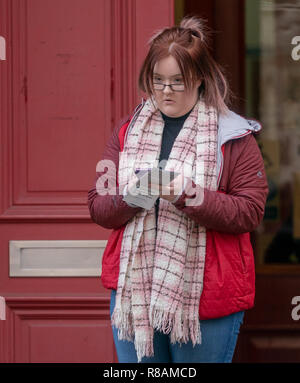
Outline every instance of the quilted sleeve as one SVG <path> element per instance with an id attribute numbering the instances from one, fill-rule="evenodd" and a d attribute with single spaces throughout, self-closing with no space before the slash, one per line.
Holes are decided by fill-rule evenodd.
<path id="1" fill-rule="evenodd" d="M 138 211 L 142 210 L 142 208 L 129 206 L 123 199 L 123 195 L 117 184 L 117 179 L 119 159 L 120 144 L 118 134 L 120 129 L 124 123 L 128 122 L 129 116 L 120 122 L 120 124 L 114 129 L 101 157 L 100 161 L 106 160 L 108 166 L 99 170 L 97 165 L 95 181 L 93 187 L 88 192 L 87 202 L 91 218 L 94 222 L 103 227 L 109 229 L 115 229 L 121 227 L 131 219 Z M 100 182 L 103 175 L 105 175 L 106 182 Z"/>
<path id="2" fill-rule="evenodd" d="M 216 191 L 212 191 L 202 188 L 189 179 L 185 190 L 180 197 L 174 204 L 174 206 L 185 213 L 198 224 L 212 230 L 235 234 L 250 232 L 254 230 L 263 219 L 266 200 L 268 192 L 267 178 L 265 172 L 263 159 L 259 148 L 252 133 L 242 138 L 238 139 L 234 141 L 236 155 L 230 159 L 229 170 L 228 190 L 224 193 Z"/>

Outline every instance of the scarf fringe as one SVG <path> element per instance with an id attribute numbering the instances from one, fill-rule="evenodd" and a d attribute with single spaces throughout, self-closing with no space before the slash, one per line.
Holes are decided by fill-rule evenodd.
<path id="1" fill-rule="evenodd" d="M 153 337 L 152 339 L 140 341 L 135 338 L 134 344 L 135 344 L 136 353 L 137 355 L 138 362 L 139 364 L 144 356 L 148 357 L 152 357 L 154 356 Z"/>
<path id="2" fill-rule="evenodd" d="M 172 329 L 174 324 L 175 314 L 173 313 L 168 312 L 162 309 L 161 309 L 150 307 L 150 323 L 154 329 L 156 329 L 164 333 L 164 334 L 168 334 Z"/>
<path id="3" fill-rule="evenodd" d="M 185 318 L 182 320 L 181 312 L 171 313 L 166 311 L 162 309 L 154 308 L 150 308 L 150 323 L 153 328 L 165 334 L 171 333 L 170 335 L 171 343 L 173 344 L 177 342 L 182 343 L 187 343 L 190 339 L 194 345 L 202 343 L 202 339 L 200 325 L 198 316 L 194 319 Z"/>
<path id="4" fill-rule="evenodd" d="M 194 348 L 196 344 L 201 344 L 202 342 L 202 336 L 200 327 L 199 318 L 191 319 L 185 318 L 183 322 L 182 321 L 180 326 L 176 326 L 176 322 L 171 332 L 170 337 L 171 343 L 174 344 L 177 342 L 181 344 L 182 343 L 186 343 L 190 340 L 191 340 Z M 190 334 L 190 338 L 189 337 Z"/>
<path id="5" fill-rule="evenodd" d="M 111 317 L 111 322 L 112 326 L 115 326 L 118 330 L 118 337 L 120 340 L 124 340 L 133 341 L 134 337 L 133 324 L 132 313 L 130 312 L 126 312 L 122 311 L 119 309 L 115 309 Z"/>

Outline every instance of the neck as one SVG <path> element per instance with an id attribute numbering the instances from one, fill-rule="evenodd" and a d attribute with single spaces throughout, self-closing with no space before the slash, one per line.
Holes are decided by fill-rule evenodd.
<path id="1" fill-rule="evenodd" d="M 160 112 L 162 116 L 165 121 L 176 121 L 185 120 L 188 116 L 192 110 L 194 108 L 191 108 L 186 114 L 179 116 L 174 117 L 170 116 L 169 116 L 165 114 L 160 110 Z"/>

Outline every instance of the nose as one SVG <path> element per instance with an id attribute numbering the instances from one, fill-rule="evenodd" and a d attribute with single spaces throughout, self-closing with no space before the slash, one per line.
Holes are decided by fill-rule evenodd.
<path id="1" fill-rule="evenodd" d="M 166 84 L 164 89 L 163 92 L 163 93 L 168 94 L 173 92 L 169 84 Z"/>

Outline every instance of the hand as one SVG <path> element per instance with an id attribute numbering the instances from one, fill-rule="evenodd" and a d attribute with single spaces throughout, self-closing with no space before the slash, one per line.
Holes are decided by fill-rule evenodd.
<path id="1" fill-rule="evenodd" d="M 160 198 L 162 198 L 170 202 L 173 202 L 179 194 L 181 194 L 184 187 L 184 182 L 185 178 L 181 173 L 180 175 L 170 182 L 169 185 L 165 186 L 161 185 L 153 184 L 152 185 L 154 189 L 159 190 L 159 194 Z"/>

